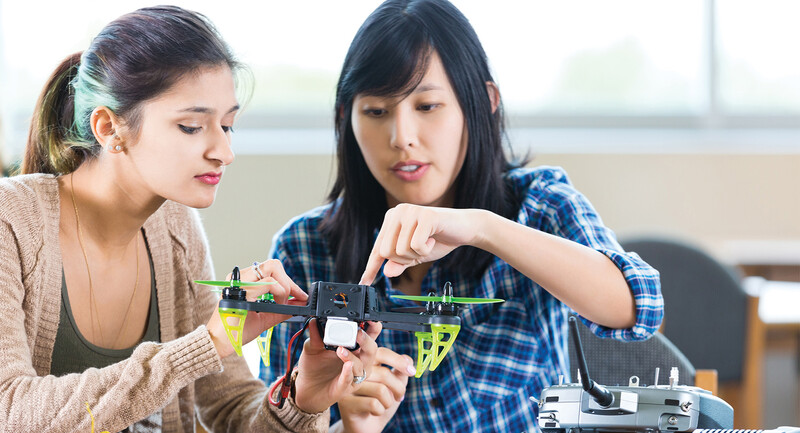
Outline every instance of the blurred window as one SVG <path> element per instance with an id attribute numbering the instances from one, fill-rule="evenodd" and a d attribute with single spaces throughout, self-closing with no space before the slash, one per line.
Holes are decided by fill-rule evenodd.
<path id="1" fill-rule="evenodd" d="M 644 2 L 637 0 L 494 0 L 452 0 L 472 22 L 486 49 L 513 128 L 657 127 L 662 128 L 799 127 L 796 117 L 800 112 L 800 57 L 791 55 L 793 41 L 800 39 L 800 28 L 794 24 L 800 16 L 800 4 L 792 0 L 655 0 Z M 175 0 L 175 4 L 204 13 L 212 20 L 239 57 L 253 72 L 252 98 L 237 124 L 239 130 L 300 129 L 331 130 L 336 80 L 349 43 L 362 22 L 380 2 L 375 0 L 309 1 Z M 26 137 L 29 118 L 41 87 L 58 62 L 68 54 L 83 49 L 103 26 L 120 15 L 151 3 L 139 0 L 54 2 L 46 0 L 0 1 L 0 107 L 9 154 L 18 155 Z"/>
<path id="2" fill-rule="evenodd" d="M 717 1 L 719 70 L 719 104 L 721 112 L 740 115 L 800 115 L 800 57 L 794 51 L 800 38 L 800 26 L 796 25 L 800 17 L 800 2 L 789 0 L 731 1 Z"/>

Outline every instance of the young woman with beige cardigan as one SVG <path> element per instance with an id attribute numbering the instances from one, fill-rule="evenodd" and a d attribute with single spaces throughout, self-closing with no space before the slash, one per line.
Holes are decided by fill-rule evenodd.
<path id="1" fill-rule="evenodd" d="M 303 348 L 289 401 L 281 409 L 271 404 L 264 382 L 252 377 L 243 359 L 233 355 L 217 311 L 217 296 L 192 280 L 214 279 L 208 245 L 195 208 L 210 207 L 225 167 L 233 161 L 229 135 L 238 108 L 233 77 L 239 66 L 209 21 L 202 15 L 175 7 L 145 8 L 123 16 L 106 26 L 86 51 L 68 57 L 53 74 L 37 103 L 21 174 L 0 181 L 0 432 L 88 432 L 96 426 L 101 430 L 192 432 L 197 416 L 210 431 L 327 431 L 329 406 L 358 387 L 374 358 L 379 324 L 359 333 L 359 351 L 326 351 L 315 329 Z M 304 303 L 308 296 L 289 279 L 278 261 L 268 261 L 243 270 L 241 280 L 278 282 L 248 291 L 254 297 L 268 289 L 280 303 Z M 245 342 L 286 318 L 275 314 L 250 314 L 243 332 Z"/>

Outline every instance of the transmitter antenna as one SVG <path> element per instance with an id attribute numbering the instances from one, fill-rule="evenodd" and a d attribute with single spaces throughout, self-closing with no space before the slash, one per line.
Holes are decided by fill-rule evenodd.
<path id="1" fill-rule="evenodd" d="M 614 395 L 606 388 L 596 383 L 590 378 L 581 344 L 576 316 L 571 316 L 568 318 L 570 330 L 572 335 L 576 351 L 580 380 L 583 390 L 587 392 L 601 407 L 607 407 L 614 403 Z"/>

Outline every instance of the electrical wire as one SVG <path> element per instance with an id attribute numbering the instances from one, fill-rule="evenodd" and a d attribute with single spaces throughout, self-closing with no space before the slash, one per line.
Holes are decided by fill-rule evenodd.
<path id="1" fill-rule="evenodd" d="M 304 323 L 302 328 L 296 333 L 293 336 L 290 340 L 287 350 L 287 367 L 284 375 L 270 387 L 268 396 L 270 404 L 282 408 L 286 398 L 288 397 L 292 385 L 290 378 L 292 370 L 293 346 L 294 342 L 307 328 L 311 320 L 310 316 Z M 272 399 L 273 393 L 278 385 L 281 385 L 281 390 L 278 402 Z"/>

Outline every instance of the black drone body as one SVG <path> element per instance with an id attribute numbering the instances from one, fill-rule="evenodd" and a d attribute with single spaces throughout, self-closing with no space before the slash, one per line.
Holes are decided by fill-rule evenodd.
<path id="1" fill-rule="evenodd" d="M 379 311 L 376 290 L 373 286 L 327 282 L 314 282 L 308 291 L 309 298 L 307 306 L 299 306 L 260 302 L 250 302 L 239 299 L 227 298 L 224 293 L 219 305 L 220 309 L 239 310 L 285 314 L 295 316 L 291 321 L 302 321 L 306 318 L 316 318 L 321 329 L 321 335 L 327 336 L 326 340 L 331 339 L 326 328 L 329 320 L 353 322 L 359 327 L 366 321 L 382 322 L 384 328 L 414 332 L 431 332 L 431 325 L 448 325 L 460 327 L 461 319 L 458 315 L 458 306 L 452 303 L 430 301 L 424 311 L 417 313 Z M 351 349 L 355 348 L 355 339 L 350 345 L 338 338 L 343 344 L 333 345 L 325 344 L 330 350 L 340 345 Z M 341 331 L 346 324 L 342 323 L 335 326 L 334 331 Z"/>
<path id="2" fill-rule="evenodd" d="M 333 350 L 340 345 L 351 350 L 357 348 L 356 338 L 359 329 L 367 322 L 381 322 L 384 328 L 414 332 L 418 340 L 417 377 L 427 370 L 434 371 L 451 347 L 460 329 L 461 320 L 459 316 L 460 304 L 490 303 L 503 302 L 502 299 L 468 298 L 454 297 L 452 288 L 449 282 L 444 285 L 441 296 L 432 290 L 427 296 L 392 296 L 394 298 L 425 302 L 425 306 L 400 308 L 396 311 L 383 311 L 379 309 L 376 288 L 367 285 L 327 282 L 314 282 L 308 290 L 308 302 L 305 306 L 275 303 L 271 293 L 264 294 L 255 301 L 248 301 L 243 287 L 273 284 L 262 282 L 240 282 L 238 268 L 234 268 L 231 281 L 197 281 L 198 283 L 225 287 L 221 292 L 222 298 L 219 303 L 219 312 L 228 336 L 237 354 L 241 355 L 242 333 L 247 312 L 283 314 L 293 316 L 289 321 L 301 321 L 307 324 L 310 319 L 315 318 L 326 348 Z M 265 336 L 256 339 L 265 365 L 269 365 L 268 353 L 272 327 Z M 235 324 L 228 322 L 229 317 L 239 319 Z"/>

